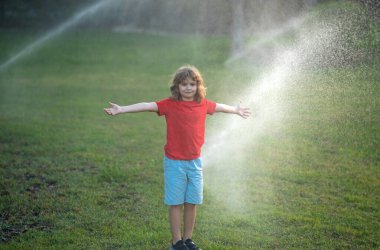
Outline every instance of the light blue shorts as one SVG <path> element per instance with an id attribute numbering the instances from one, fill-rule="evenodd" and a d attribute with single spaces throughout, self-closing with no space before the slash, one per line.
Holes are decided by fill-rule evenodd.
<path id="1" fill-rule="evenodd" d="M 172 160 L 165 156 L 164 159 L 164 170 L 165 196 L 164 201 L 166 205 L 179 205 L 185 203 L 198 204 L 202 204 L 203 198 L 203 182 L 202 163 L 200 158 L 192 160 Z"/>

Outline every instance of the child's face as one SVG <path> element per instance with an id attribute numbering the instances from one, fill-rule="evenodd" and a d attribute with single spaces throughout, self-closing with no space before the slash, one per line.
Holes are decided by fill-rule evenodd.
<path id="1" fill-rule="evenodd" d="M 197 85 L 196 81 L 191 78 L 187 78 L 179 84 L 179 92 L 181 96 L 182 100 L 187 101 L 194 101 L 194 98 L 197 92 Z"/>

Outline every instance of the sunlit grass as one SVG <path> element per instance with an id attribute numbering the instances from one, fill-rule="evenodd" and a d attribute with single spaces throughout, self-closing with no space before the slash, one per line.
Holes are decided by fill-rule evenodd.
<path id="1" fill-rule="evenodd" d="M 221 102 L 229 101 L 262 72 L 224 68 L 223 63 L 228 57 L 228 40 L 221 38 L 158 37 L 139 34 L 89 33 L 70 33 L 53 41 L 0 74 L 0 110 L 1 222 L 2 248 L 14 248 L 161 249 L 166 248 L 170 239 L 166 208 L 163 204 L 162 148 L 165 142 L 165 121 L 154 114 L 133 114 L 116 117 L 107 117 L 102 109 L 110 101 L 125 104 L 163 99 L 169 95 L 168 82 L 175 69 L 186 63 L 195 64 L 204 74 L 210 98 Z M 282 128 L 261 137 L 246 149 L 244 161 L 238 163 L 246 166 L 236 182 L 244 182 L 244 203 L 232 204 L 222 196 L 216 197 L 205 187 L 205 204 L 200 207 L 194 238 L 204 249 L 313 248 L 379 248 L 378 218 L 379 214 L 379 108 L 378 72 L 374 66 L 363 67 L 305 72 L 292 85 L 286 96 L 290 108 Z M 8 49 L 13 46 L 9 42 L 2 40 L 0 47 Z M 211 174 L 206 179 L 213 179 Z"/>

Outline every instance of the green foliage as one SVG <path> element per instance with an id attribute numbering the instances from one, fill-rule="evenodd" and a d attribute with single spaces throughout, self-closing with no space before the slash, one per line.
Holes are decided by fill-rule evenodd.
<path id="1" fill-rule="evenodd" d="M 0 13 L 2 21 L 0 25 L 1 28 L 12 29 L 34 29 L 47 28 L 51 25 L 57 24 L 68 18 L 76 11 L 94 1 L 90 0 L 79 1 L 71 0 L 58 0 L 54 1 L 46 0 L 36 0 L 32 1 L 20 0 L 3 0 L 0 6 Z"/>

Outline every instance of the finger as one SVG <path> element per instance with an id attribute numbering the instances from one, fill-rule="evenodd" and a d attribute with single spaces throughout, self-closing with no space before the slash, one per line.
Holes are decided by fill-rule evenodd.
<path id="1" fill-rule="evenodd" d="M 115 106 L 117 104 L 110 102 L 108 103 L 112 106 Z"/>
<path id="2" fill-rule="evenodd" d="M 108 115 L 112 115 L 112 111 L 109 109 L 104 109 L 104 110 Z"/>

